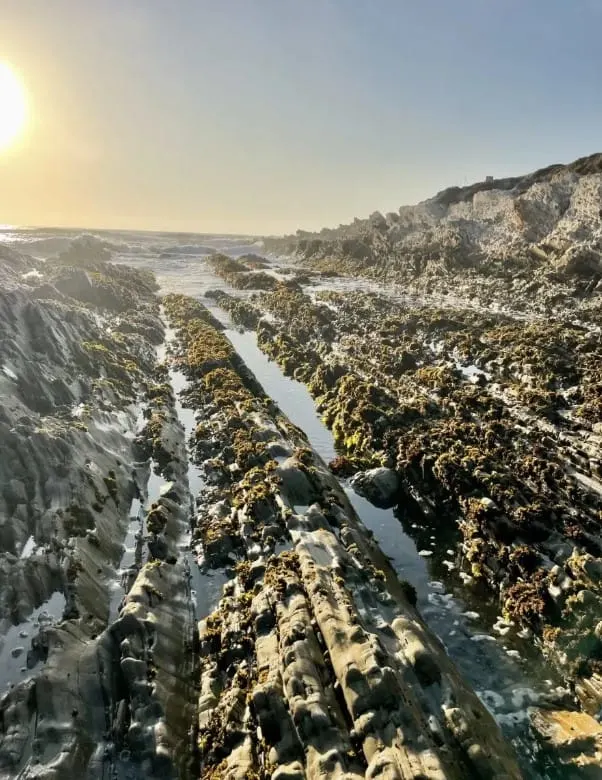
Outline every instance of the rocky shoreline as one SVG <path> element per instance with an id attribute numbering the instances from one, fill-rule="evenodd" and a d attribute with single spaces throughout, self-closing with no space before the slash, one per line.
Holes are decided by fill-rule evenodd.
<path id="1" fill-rule="evenodd" d="M 521 776 L 490 715 L 462 682 L 438 641 L 429 633 L 412 606 L 412 587 L 400 582 L 356 516 L 340 488 L 299 430 L 292 426 L 266 396 L 198 302 L 178 296 L 167 296 L 164 302 L 171 326 L 177 329 L 181 345 L 176 358 L 190 381 L 188 401 L 204 413 L 196 432 L 196 447 L 208 487 L 195 533 L 209 566 L 232 565 L 235 573 L 217 610 L 200 623 L 201 691 L 199 702 L 199 750 L 202 776 L 246 777 L 257 772 L 273 776 L 311 776 L 321 774 L 466 777 L 473 776 L 516 777 Z"/>
<path id="2" fill-rule="evenodd" d="M 517 757 L 487 708 L 462 676 L 417 608 L 416 591 L 394 568 L 354 509 L 339 480 L 346 478 L 376 506 L 394 507 L 411 534 L 430 534 L 435 547 L 457 537 L 454 562 L 467 589 L 480 584 L 500 601 L 505 631 L 521 631 L 555 665 L 572 690 L 550 696 L 530 712 L 537 741 L 569 777 L 596 777 L 602 758 L 602 729 L 596 719 L 602 705 L 600 495 L 600 339 L 595 321 L 596 291 L 571 310 L 558 298 L 554 322 L 525 315 L 519 297 L 503 311 L 422 297 L 418 285 L 403 298 L 342 285 L 333 273 L 248 255 L 234 259 L 215 253 L 205 263 L 228 287 L 205 291 L 210 302 L 257 336 L 258 346 L 288 374 L 306 385 L 335 438 L 338 456 L 326 466 L 301 430 L 285 416 L 238 354 L 215 315 L 196 298 L 159 293 L 153 273 L 112 263 L 108 251 L 84 238 L 56 258 L 44 262 L 1 248 L 0 290 L 1 560 L 0 616 L 6 691 L 0 700 L 0 777 L 42 778 L 297 777 L 327 775 L 449 778 L 522 777 Z"/>
<path id="3" fill-rule="evenodd" d="M 255 319 L 259 346 L 289 374 L 307 385 L 331 430 L 342 456 L 330 465 L 336 473 L 348 475 L 367 469 L 390 469 L 397 491 L 390 489 L 392 503 L 400 503 L 407 514 L 457 524 L 463 534 L 462 559 L 470 577 L 487 581 L 499 594 L 506 618 L 531 632 L 547 654 L 570 676 L 584 705 L 595 715 L 602 704 L 600 668 L 601 560 L 599 521 L 601 508 L 598 366 L 601 358 L 598 334 L 562 321 L 551 324 L 515 322 L 505 315 L 479 315 L 473 311 L 444 311 L 427 307 L 408 309 L 385 298 L 362 294 L 319 293 L 315 299 L 290 285 L 260 297 L 254 317 L 240 315 L 238 306 L 222 295 L 219 303 L 244 325 Z"/>
<path id="4" fill-rule="evenodd" d="M 385 215 L 375 212 L 368 218 L 315 233 L 297 231 L 297 235 L 263 240 L 266 250 L 280 256 L 293 255 L 305 270 L 343 274 L 403 284 L 405 292 L 433 296 L 454 295 L 484 309 L 503 308 L 547 317 L 577 304 L 581 317 L 594 324 L 599 322 L 602 281 L 602 154 L 595 154 L 566 165 L 554 165 L 523 177 L 489 180 L 466 187 L 452 187 L 415 206 L 406 206 Z"/>
<path id="5" fill-rule="evenodd" d="M 157 392 L 156 347 L 165 337 L 153 274 L 107 263 L 107 257 L 84 244 L 45 265 L 6 249 L 2 249 L 2 339 L 0 353 L 2 392 L 2 524 L 2 623 L 21 626 L 18 638 L 7 632 L 2 652 L 28 659 L 7 683 L 9 689 L 0 702 L 0 777 L 175 777 L 188 761 L 194 685 L 193 618 L 188 577 L 178 560 L 176 543 L 189 523 L 184 434 L 173 412 L 173 395 Z M 135 503 L 149 510 L 145 528 L 159 507 L 170 515 L 165 527 L 137 536 L 130 569 L 119 571 L 129 527 L 139 519 L 129 515 Z M 151 449 L 157 470 L 171 485 L 165 496 L 149 496 L 148 487 Z M 30 620 L 40 609 L 45 618 L 35 625 Z"/>

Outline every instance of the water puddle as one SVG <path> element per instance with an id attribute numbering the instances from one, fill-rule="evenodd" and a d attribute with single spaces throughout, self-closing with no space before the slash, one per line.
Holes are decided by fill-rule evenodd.
<path id="1" fill-rule="evenodd" d="M 14 371 L 7 366 L 2 366 L 2 369 L 3 373 L 11 379 L 15 381 L 18 379 L 18 378 Z"/>
<path id="2" fill-rule="evenodd" d="M 142 534 L 143 512 L 142 504 L 139 498 L 132 501 L 129 514 L 130 521 L 124 544 L 124 552 L 120 564 L 120 569 L 127 569 L 133 566 L 135 562 L 137 545 Z"/>
<path id="3" fill-rule="evenodd" d="M 130 507 L 128 529 L 123 544 L 124 549 L 117 574 L 120 580 L 114 584 L 111 591 L 109 609 L 109 623 L 117 618 L 124 597 L 128 593 L 142 559 L 144 536 L 145 514 L 141 499 L 134 498 Z"/>
<path id="4" fill-rule="evenodd" d="M 293 508 L 296 514 L 300 515 L 304 515 L 309 509 L 311 505 L 303 504 L 293 504 Z"/>
<path id="5" fill-rule="evenodd" d="M 156 471 L 156 464 L 152 460 L 148 463 L 134 463 L 139 496 L 132 500 L 128 515 L 129 519 L 126 535 L 123 541 L 123 551 L 117 572 L 117 580 L 112 585 L 109 602 L 109 623 L 117 619 L 124 599 L 131 587 L 139 570 L 148 559 L 148 550 L 146 544 L 146 515 L 152 504 L 157 501 L 165 487 L 165 481 Z M 132 407 L 130 415 L 136 414 L 135 424 L 132 430 L 132 437 L 139 436 L 146 424 L 145 406 L 141 404 L 136 407 Z M 126 428 L 127 417 L 122 422 Z"/>
<path id="6" fill-rule="evenodd" d="M 254 332 L 248 331 L 242 333 L 232 329 L 228 329 L 224 332 L 246 364 L 259 380 L 266 392 L 278 405 L 285 415 L 308 435 L 314 448 L 327 463 L 337 456 L 331 432 L 322 423 L 316 411 L 313 400 L 302 384 L 285 376 L 278 365 L 272 361 L 258 348 Z"/>
<path id="7" fill-rule="evenodd" d="M 44 662 L 41 655 L 33 646 L 32 641 L 42 631 L 57 623 L 62 617 L 66 602 L 64 595 L 57 591 L 52 594 L 49 599 L 31 613 L 27 619 L 18 625 L 11 626 L 1 640 L 0 661 L 0 692 L 5 690 L 29 676 L 41 666 Z"/>
<path id="8" fill-rule="evenodd" d="M 148 480 L 144 504 L 145 514 L 151 508 L 152 504 L 157 502 L 161 495 L 166 483 L 165 479 L 157 471 L 157 466 L 155 462 L 151 460 L 150 472 Z"/>
<path id="9" fill-rule="evenodd" d="M 223 586 L 231 579 L 224 570 L 215 570 L 204 572 L 200 568 L 193 553 L 187 551 L 184 558 L 188 563 L 190 578 L 191 595 L 194 603 L 196 619 L 201 619 L 212 613 L 217 607 L 222 596 Z"/>
<path id="10" fill-rule="evenodd" d="M 196 499 L 204 486 L 204 482 L 198 468 L 192 463 L 190 453 L 191 439 L 194 439 L 197 423 L 194 410 L 188 407 L 183 406 L 181 399 L 182 392 L 188 388 L 188 381 L 183 373 L 171 367 L 169 371 L 170 381 L 175 392 L 176 401 L 175 406 L 178 417 L 184 428 L 189 458 L 188 471 L 188 479 L 190 491 L 193 499 L 193 504 L 196 505 Z"/>
<path id="11" fill-rule="evenodd" d="M 489 381 L 493 378 L 491 374 L 480 369 L 475 364 L 463 365 L 460 361 L 455 364 L 456 368 L 469 383 L 476 384 L 482 381 Z"/>
<path id="12" fill-rule="evenodd" d="M 205 571 L 199 564 L 198 556 L 191 546 L 191 534 L 190 529 L 181 541 L 179 547 L 189 578 L 192 599 L 197 619 L 204 617 L 215 610 L 221 598 L 223 586 L 230 578 L 223 570 Z M 188 381 L 184 373 L 169 365 L 169 378 L 175 397 L 175 411 L 184 431 L 188 460 L 187 476 L 191 499 L 190 512 L 191 527 L 199 496 L 205 485 L 200 469 L 192 462 L 191 449 L 197 425 L 195 410 L 182 404 L 182 394 L 188 389 Z M 176 338 L 176 333 L 171 327 L 166 327 L 166 336 L 164 344 L 157 348 L 158 361 L 162 362 L 167 360 L 169 364 L 170 345 Z M 151 495 L 161 495 L 161 486 L 157 489 L 157 485 L 153 479 L 161 479 L 153 473 L 149 482 L 149 504 L 152 503 Z"/>

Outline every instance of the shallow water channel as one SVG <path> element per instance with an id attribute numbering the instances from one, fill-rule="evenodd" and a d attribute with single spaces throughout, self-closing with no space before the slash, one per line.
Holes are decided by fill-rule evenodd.
<path id="1" fill-rule="evenodd" d="M 217 606 L 221 597 L 223 585 L 230 579 L 224 570 L 203 570 L 199 565 L 197 557 L 191 547 L 191 535 L 189 531 L 180 542 L 180 548 L 190 574 L 190 585 L 197 618 L 205 617 L 213 611 Z M 188 387 L 188 381 L 183 373 L 170 366 L 168 375 L 176 397 L 175 407 L 179 419 L 184 429 L 187 445 L 188 459 L 188 481 L 193 505 L 191 509 L 193 516 L 196 512 L 196 500 L 204 486 L 204 482 L 199 469 L 192 461 L 189 444 L 190 439 L 194 434 L 197 424 L 193 410 L 183 406 L 180 393 Z M 172 341 L 175 334 L 168 328 L 167 339 Z"/>

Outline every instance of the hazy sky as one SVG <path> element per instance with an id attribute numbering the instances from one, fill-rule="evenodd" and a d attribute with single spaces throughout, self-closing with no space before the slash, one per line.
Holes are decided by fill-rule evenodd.
<path id="1" fill-rule="evenodd" d="M 468 183 L 492 175 L 515 174 L 602 150 L 602 0 L 125 0 L 0 0 L 0 58 L 16 68 L 28 91 L 30 122 L 23 142 L 0 154 L 0 223 L 267 233 L 330 225 L 426 198 L 448 185 Z"/>

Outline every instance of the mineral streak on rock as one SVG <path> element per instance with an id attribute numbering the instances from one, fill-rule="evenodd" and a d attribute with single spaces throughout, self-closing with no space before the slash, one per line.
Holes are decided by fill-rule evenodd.
<path id="1" fill-rule="evenodd" d="M 504 742 L 493 719 L 463 682 L 438 640 L 433 637 L 406 596 L 407 591 L 359 521 L 340 486 L 300 433 L 265 395 L 218 329 L 208 330 L 206 309 L 197 301 L 171 295 L 163 299 L 166 313 L 180 340 L 175 359 L 191 381 L 187 401 L 198 412 L 197 454 L 207 485 L 193 535 L 203 549 L 208 567 L 232 566 L 235 576 L 226 587 L 218 609 L 199 624 L 200 691 L 198 707 L 198 749 L 201 777 L 298 776 L 387 776 L 405 778 L 521 777 L 511 750 Z"/>

